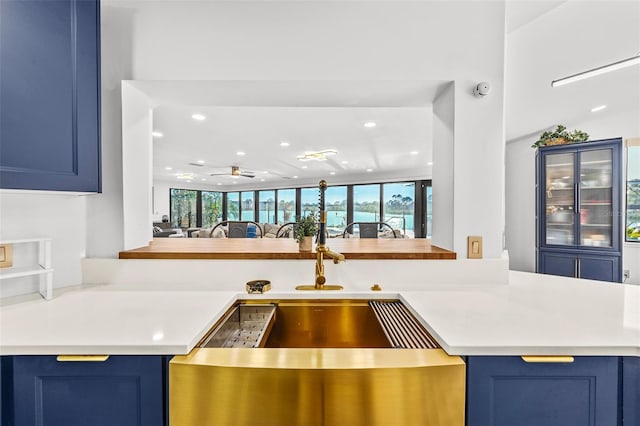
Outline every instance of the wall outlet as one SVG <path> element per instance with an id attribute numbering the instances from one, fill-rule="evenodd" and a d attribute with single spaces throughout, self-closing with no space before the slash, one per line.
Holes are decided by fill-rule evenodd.
<path id="1" fill-rule="evenodd" d="M 630 278 L 630 271 L 629 269 L 625 269 L 623 272 L 623 281 L 625 281 Z"/>

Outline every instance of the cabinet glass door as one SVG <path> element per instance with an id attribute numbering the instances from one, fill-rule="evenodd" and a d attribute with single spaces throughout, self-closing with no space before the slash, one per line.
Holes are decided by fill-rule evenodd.
<path id="1" fill-rule="evenodd" d="M 575 181 L 574 170 L 576 153 L 559 153 L 545 155 L 546 193 L 545 199 L 546 217 L 546 244 L 561 245 L 573 245 L 575 240 L 575 228 L 574 224 L 575 212 L 574 185 Z"/>
<path id="2" fill-rule="evenodd" d="M 600 150 L 587 151 L 580 154 L 580 244 L 584 246 L 607 247 L 612 247 L 612 226 L 613 222 L 612 201 L 612 149 L 602 149 Z"/>

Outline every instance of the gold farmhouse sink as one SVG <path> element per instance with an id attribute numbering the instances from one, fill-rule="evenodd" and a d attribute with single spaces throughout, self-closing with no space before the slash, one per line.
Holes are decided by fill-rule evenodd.
<path id="1" fill-rule="evenodd" d="M 189 355 L 173 357 L 169 369 L 170 426 L 225 425 L 233 426 L 256 425 L 368 425 L 422 425 L 464 426 L 465 365 L 460 357 L 447 355 L 399 301 L 371 302 L 364 300 L 269 301 L 241 302 L 232 308 Z M 425 336 L 420 344 L 420 332 Z"/>

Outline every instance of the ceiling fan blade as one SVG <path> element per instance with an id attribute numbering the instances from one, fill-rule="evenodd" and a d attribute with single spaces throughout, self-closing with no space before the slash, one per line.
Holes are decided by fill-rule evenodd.
<path id="1" fill-rule="evenodd" d="M 249 178 L 253 178 L 255 177 L 254 175 L 246 174 L 240 174 L 240 176 Z"/>
<path id="2" fill-rule="evenodd" d="M 212 176 L 218 176 L 229 175 L 229 173 L 212 173 L 208 175 Z"/>

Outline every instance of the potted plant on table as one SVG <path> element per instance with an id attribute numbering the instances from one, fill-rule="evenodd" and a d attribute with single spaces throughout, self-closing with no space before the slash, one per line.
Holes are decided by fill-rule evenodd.
<path id="1" fill-rule="evenodd" d="M 547 146 L 557 145 L 587 141 L 589 139 L 589 135 L 585 132 L 579 130 L 575 130 L 571 132 L 567 131 L 565 126 L 559 124 L 554 131 L 546 131 L 540 135 L 539 139 L 532 145 L 532 148 Z"/>
<path id="2" fill-rule="evenodd" d="M 315 216 L 312 214 L 298 218 L 294 227 L 294 236 L 299 245 L 299 251 L 312 251 L 312 244 L 313 236 L 317 235 L 318 227 Z"/>

